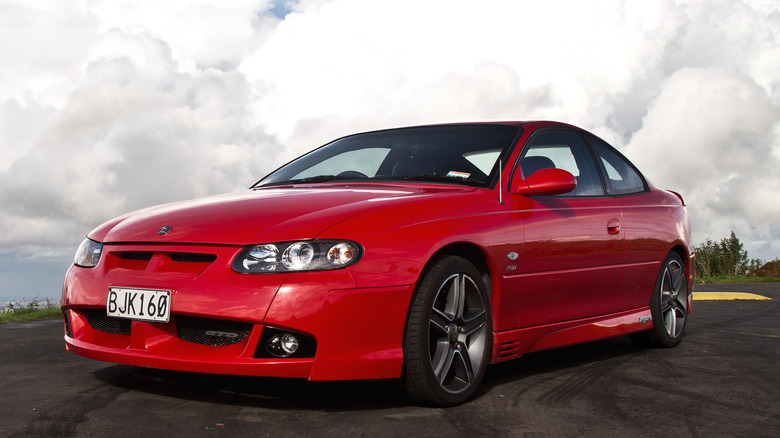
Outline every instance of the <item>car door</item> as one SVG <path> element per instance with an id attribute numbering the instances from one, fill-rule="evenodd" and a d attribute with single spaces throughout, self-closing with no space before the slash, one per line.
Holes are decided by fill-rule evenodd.
<path id="1" fill-rule="evenodd" d="M 673 232 L 661 224 L 681 214 L 677 204 L 670 204 L 667 196 L 648 190 L 647 184 L 639 171 L 624 157 L 604 142 L 594 137 L 588 137 L 587 140 L 591 145 L 597 157 L 597 162 L 605 176 L 606 190 L 609 195 L 614 196 L 623 216 L 623 230 L 625 237 L 625 254 L 623 281 L 625 307 L 632 309 L 647 306 L 662 262 L 666 257 L 669 250 L 669 242 L 675 239 Z"/>
<path id="2" fill-rule="evenodd" d="M 523 237 L 522 251 L 517 261 L 516 270 L 503 276 L 505 285 L 503 310 L 515 312 L 517 327 L 527 327 L 613 313 L 621 310 L 621 281 L 624 246 L 620 210 L 612 197 L 607 196 L 592 153 L 579 132 L 560 128 L 540 130 L 529 137 L 515 170 L 523 173 L 524 178 L 543 168 L 554 167 L 570 171 L 577 180 L 577 188 L 571 193 L 555 196 L 536 196 L 527 198 L 517 195 L 509 195 L 518 198 L 509 204 L 518 206 L 517 218 L 522 221 Z"/>

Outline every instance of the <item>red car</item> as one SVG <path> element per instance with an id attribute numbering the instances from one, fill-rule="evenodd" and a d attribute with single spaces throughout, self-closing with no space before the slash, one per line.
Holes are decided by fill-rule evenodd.
<path id="1" fill-rule="evenodd" d="M 463 403 L 475 394 L 488 364 L 518 358 L 525 353 L 634 333 L 659 346 L 675 346 L 681 341 L 690 309 L 694 263 L 686 205 L 680 194 L 654 188 L 628 160 L 594 134 L 555 121 L 436 125 L 376 131 L 341 138 L 280 167 L 244 192 L 152 207 L 108 221 L 87 234 L 65 279 L 62 298 L 67 349 L 85 357 L 140 366 L 195 372 L 331 380 L 401 378 L 409 396 L 419 403 L 443 406 Z"/>

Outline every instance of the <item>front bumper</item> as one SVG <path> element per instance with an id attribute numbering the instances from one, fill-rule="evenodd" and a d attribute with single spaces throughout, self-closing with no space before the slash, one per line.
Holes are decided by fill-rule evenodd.
<path id="1" fill-rule="evenodd" d="M 129 334 L 121 333 L 110 333 L 102 331 L 97 318 L 87 316 L 88 309 L 70 309 L 65 311 L 65 341 L 67 349 L 83 357 L 110 362 L 164 369 L 192 372 L 276 377 L 309 378 L 314 358 L 258 359 L 254 357 L 263 325 L 253 325 L 250 334 L 237 343 L 221 346 L 199 344 L 183 340 L 177 334 L 175 320 L 168 323 L 152 323 L 137 321 L 129 322 Z"/>
<path id="2" fill-rule="evenodd" d="M 156 368 L 207 373 L 302 378 L 317 380 L 374 379 L 400 377 L 403 361 L 402 343 L 405 320 L 414 285 L 358 288 L 347 270 L 265 275 L 238 274 L 230 269 L 230 261 L 239 248 L 229 247 L 107 245 L 99 264 L 93 268 L 72 267 L 66 275 L 62 300 L 65 319 L 65 340 L 67 349 L 84 357 L 112 362 Z M 166 323 L 120 320 L 105 316 L 106 294 L 111 286 L 163 289 L 171 290 L 171 320 Z M 264 353 L 263 331 L 272 328 L 291 331 L 312 340 L 315 350 L 306 357 L 273 358 Z M 204 258 L 176 255 L 185 252 L 189 254 L 209 254 L 213 256 L 207 264 Z"/>

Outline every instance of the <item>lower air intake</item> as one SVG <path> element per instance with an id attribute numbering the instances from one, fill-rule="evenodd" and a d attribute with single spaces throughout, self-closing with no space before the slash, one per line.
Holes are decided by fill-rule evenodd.
<path id="1" fill-rule="evenodd" d="M 90 326 L 94 329 L 102 332 L 111 334 L 130 335 L 131 327 L 131 321 L 127 319 L 124 319 L 108 317 L 105 309 L 84 309 L 80 311 L 86 318 Z"/>
<path id="2" fill-rule="evenodd" d="M 177 336 L 182 340 L 199 344 L 213 346 L 223 346 L 241 343 L 252 330 L 253 324 L 233 321 L 182 316 L 176 316 L 177 332 Z"/>

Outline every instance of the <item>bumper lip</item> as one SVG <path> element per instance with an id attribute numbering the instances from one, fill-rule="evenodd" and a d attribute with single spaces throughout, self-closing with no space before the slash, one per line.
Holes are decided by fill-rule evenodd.
<path id="1" fill-rule="evenodd" d="M 236 358 L 228 360 L 211 361 L 201 358 L 197 360 L 160 355 L 141 350 L 131 350 L 105 347 L 77 340 L 66 335 L 64 339 L 68 350 L 80 356 L 92 359 L 129 365 L 169 370 L 200 373 L 291 378 L 308 379 L 314 362 L 314 358 L 290 359 L 279 360 L 275 359 Z"/>

